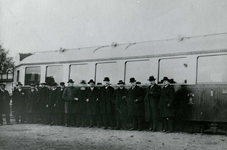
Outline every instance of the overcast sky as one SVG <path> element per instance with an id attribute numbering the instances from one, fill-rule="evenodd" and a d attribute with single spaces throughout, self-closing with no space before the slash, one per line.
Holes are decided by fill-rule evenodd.
<path id="1" fill-rule="evenodd" d="M 185 36 L 227 32 L 227 0 L 0 0 L 0 44 L 3 44 L 3 47 L 10 50 L 11 55 L 15 55 L 15 53 L 21 53 L 39 51 L 57 50 L 61 47 L 69 49 L 74 48 L 92 46 L 110 45 L 112 42 L 121 43 L 126 43 L 159 39 L 176 38 L 178 35 Z"/>

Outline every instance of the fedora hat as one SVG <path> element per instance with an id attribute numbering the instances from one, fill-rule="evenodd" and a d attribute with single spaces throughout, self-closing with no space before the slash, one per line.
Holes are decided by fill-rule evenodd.
<path id="1" fill-rule="evenodd" d="M 149 81 L 155 81 L 157 79 L 153 77 L 155 76 L 150 76 L 148 80 Z"/>
<path id="2" fill-rule="evenodd" d="M 75 82 L 71 79 L 68 79 L 70 80 L 66 83 L 73 83 Z"/>
<path id="3" fill-rule="evenodd" d="M 79 83 L 82 84 L 87 84 L 85 80 L 83 80 Z"/>
<path id="4" fill-rule="evenodd" d="M 95 84 L 95 81 L 91 79 L 88 83 L 88 84 L 93 83 Z"/>
<path id="5" fill-rule="evenodd" d="M 120 84 L 126 84 L 121 80 L 119 80 L 118 84 L 117 82 L 118 86 Z"/>
<path id="6" fill-rule="evenodd" d="M 18 85 L 24 86 L 20 83 L 22 82 L 18 82 L 16 86 L 20 86 Z"/>
<path id="7" fill-rule="evenodd" d="M 54 82 L 50 85 L 52 86 L 56 86 L 59 85 L 55 82 Z"/>
<path id="8" fill-rule="evenodd" d="M 130 78 L 130 81 L 128 82 L 132 83 L 136 82 L 135 78 L 134 77 Z"/>
<path id="9" fill-rule="evenodd" d="M 63 86 L 65 85 L 65 82 L 60 82 L 60 85 Z"/>
<path id="10" fill-rule="evenodd" d="M 6 83 L 2 82 L 4 83 L 0 83 L 0 85 L 2 85 L 6 86 Z"/>
<path id="11" fill-rule="evenodd" d="M 109 77 L 105 77 L 103 81 L 110 81 Z"/>

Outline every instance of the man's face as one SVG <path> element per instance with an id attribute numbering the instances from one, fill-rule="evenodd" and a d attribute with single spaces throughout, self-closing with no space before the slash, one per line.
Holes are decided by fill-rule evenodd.
<path id="1" fill-rule="evenodd" d="M 163 84 L 164 86 L 169 85 L 169 81 L 165 80 L 164 79 Z"/>
<path id="2" fill-rule="evenodd" d="M 4 90 L 5 89 L 5 85 L 1 85 L 0 88 Z"/>
<path id="3" fill-rule="evenodd" d="M 62 90 L 65 86 L 63 85 L 62 85 L 60 86 Z"/>
<path id="4" fill-rule="evenodd" d="M 109 81 L 104 81 L 104 85 L 107 86 L 109 86 Z"/>
<path id="5" fill-rule="evenodd" d="M 150 85 L 154 85 L 155 84 L 155 80 L 151 81 L 149 81 L 150 83 Z"/>
<path id="6" fill-rule="evenodd" d="M 90 85 L 90 87 L 94 87 L 96 85 L 92 82 L 88 85 Z"/>
<path id="7" fill-rule="evenodd" d="M 69 87 L 73 87 L 73 83 L 68 83 L 68 85 Z"/>
<path id="8" fill-rule="evenodd" d="M 119 87 L 122 88 L 124 87 L 124 84 L 119 84 Z"/>
<path id="9" fill-rule="evenodd" d="M 136 86 L 136 82 L 131 82 L 131 84 L 132 86 Z"/>

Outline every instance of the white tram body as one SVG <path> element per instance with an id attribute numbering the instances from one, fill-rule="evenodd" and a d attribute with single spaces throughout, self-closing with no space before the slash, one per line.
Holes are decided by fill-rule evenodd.
<path id="1" fill-rule="evenodd" d="M 112 85 L 116 84 L 120 80 L 124 80 L 128 85 L 129 78 L 134 77 L 143 84 L 148 84 L 147 80 L 149 76 L 154 75 L 157 79 L 159 81 L 165 76 L 172 78 L 176 81 L 176 84 L 184 84 L 186 83 L 190 85 L 201 83 L 222 83 L 227 82 L 227 54 L 227 34 L 215 34 L 193 37 L 188 37 L 164 40 L 124 44 L 118 44 L 106 46 L 73 49 L 57 51 L 41 52 L 36 53 L 20 61 L 16 61 L 15 73 L 14 78 L 14 83 L 20 81 L 23 85 L 28 85 L 32 82 L 45 82 L 47 77 L 53 77 L 56 83 L 63 82 L 67 82 L 69 78 L 73 79 L 77 85 L 82 80 L 88 80 L 93 79 L 97 82 L 102 82 L 104 77 L 108 76 L 110 78 Z"/>

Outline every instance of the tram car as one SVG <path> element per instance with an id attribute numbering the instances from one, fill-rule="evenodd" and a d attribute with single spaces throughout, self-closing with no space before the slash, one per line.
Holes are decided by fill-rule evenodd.
<path id="1" fill-rule="evenodd" d="M 15 68 L 14 83 L 21 82 L 26 87 L 35 82 L 46 82 L 51 79 L 58 83 L 62 82 L 66 82 L 70 79 L 74 80 L 76 86 L 82 80 L 88 81 L 92 79 L 98 83 L 103 81 L 104 77 L 109 77 L 113 86 L 116 87 L 116 83 L 120 80 L 124 80 L 129 87 L 129 79 L 132 77 L 141 82 L 141 87 L 146 87 L 148 84 L 147 78 L 152 75 L 156 78 L 158 83 L 165 77 L 172 78 L 175 82 L 173 85 L 175 89 L 176 95 L 175 107 L 177 120 L 188 122 L 192 128 L 195 126 L 202 130 L 208 126 L 215 133 L 219 128 L 226 131 L 227 115 L 227 39 L 227 34 L 212 34 L 205 35 L 162 40 L 121 44 L 114 43 L 111 45 L 84 48 L 64 49 L 53 51 L 35 53 L 21 60 L 18 55 Z"/>

